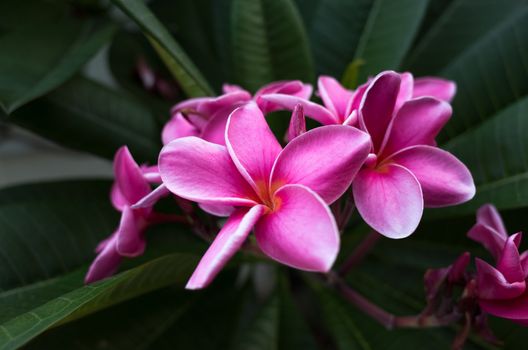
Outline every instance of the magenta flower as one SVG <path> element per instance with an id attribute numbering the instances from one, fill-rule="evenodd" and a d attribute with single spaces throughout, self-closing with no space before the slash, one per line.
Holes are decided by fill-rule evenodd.
<path id="1" fill-rule="evenodd" d="M 364 94 L 359 109 L 359 124 L 362 130 L 368 132 L 372 139 L 371 153 L 353 183 L 353 194 L 357 209 L 365 221 L 378 232 L 390 238 L 404 238 L 414 232 L 420 221 L 424 207 L 440 207 L 462 203 L 472 198 L 475 193 L 475 186 L 469 170 L 455 157 L 447 152 L 435 147 L 435 138 L 441 129 L 451 116 L 451 107 L 447 102 L 431 97 L 422 97 L 401 101 L 401 90 L 409 84 L 402 84 L 406 79 L 393 71 L 380 73 L 371 83 Z"/>
<path id="2" fill-rule="evenodd" d="M 164 183 L 171 192 L 185 199 L 206 204 L 236 207 L 204 256 L 187 284 L 188 289 L 202 288 L 208 285 L 220 270 L 242 245 L 253 228 L 259 248 L 268 256 L 286 265 L 309 271 L 328 271 L 335 260 L 339 247 L 339 235 L 335 220 L 328 206 L 345 192 L 369 152 L 369 136 L 355 128 L 340 126 L 330 126 L 313 129 L 295 138 L 283 149 L 270 130 L 259 107 L 252 101 L 238 108 L 229 116 L 225 134 L 225 146 L 211 143 L 196 137 L 188 137 L 175 140 L 164 147 L 159 158 L 160 173 Z"/>
<path id="3" fill-rule="evenodd" d="M 207 141 L 219 144 L 224 145 L 224 132 L 228 117 L 233 110 L 252 99 L 256 102 L 264 114 L 277 110 L 281 107 L 273 103 L 263 100 L 262 96 L 272 93 L 281 95 L 289 95 L 298 97 L 302 99 L 307 99 L 311 96 L 312 90 L 311 85 L 297 81 L 280 81 L 269 84 L 258 90 L 252 98 L 250 93 L 235 85 L 231 85 L 225 84 L 223 88 L 224 94 L 218 97 L 206 97 L 190 99 L 179 103 L 172 108 L 172 118 L 165 126 L 162 133 L 162 140 L 165 145 L 175 139 L 187 136 L 197 136 Z"/>
<path id="4" fill-rule="evenodd" d="M 477 293 L 479 305 L 487 313 L 500 317 L 509 319 L 528 326 L 528 291 L 527 287 L 528 269 L 528 250 L 520 255 L 519 250 L 522 234 L 519 232 L 509 237 L 501 218 L 495 207 L 491 205 L 485 205 L 478 210 L 477 217 L 477 222 L 468 233 L 468 237 L 482 244 L 492 255 L 496 263 L 495 267 L 480 259 L 476 258 L 477 276 Z"/>
<path id="5" fill-rule="evenodd" d="M 156 182 L 160 179 L 155 167 L 139 167 L 132 157 L 127 147 L 123 146 L 117 152 L 114 159 L 114 168 L 115 180 L 111 192 L 111 201 L 114 207 L 122 213 L 119 227 L 110 237 L 100 242 L 96 249 L 98 255 L 91 265 L 85 279 L 86 284 L 111 276 L 116 271 L 123 257 L 135 257 L 143 254 L 145 248 L 144 231 L 153 219 L 154 215 L 151 207 L 136 209 L 130 207 L 149 193 L 150 189 L 149 181 Z"/>
<path id="6" fill-rule="evenodd" d="M 305 114 L 324 125 L 339 124 L 356 126 L 358 119 L 357 110 L 359 109 L 361 101 L 365 92 L 372 80 L 360 86 L 354 91 L 348 90 L 344 87 L 334 78 L 327 76 L 320 76 L 318 80 L 318 94 L 323 102 L 323 106 L 313 102 L 299 96 L 269 93 L 260 98 L 280 106 L 285 109 L 292 110 L 298 103 L 303 106 Z M 401 74 L 401 86 L 397 100 L 396 110 L 408 99 L 427 96 L 434 97 L 449 102 L 453 97 L 456 91 L 456 86 L 453 82 L 439 78 L 433 77 L 426 77 L 414 79 L 411 73 L 406 72 Z"/>

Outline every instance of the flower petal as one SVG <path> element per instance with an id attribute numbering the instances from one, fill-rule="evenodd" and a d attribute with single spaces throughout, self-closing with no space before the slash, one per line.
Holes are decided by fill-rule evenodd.
<path id="1" fill-rule="evenodd" d="M 519 297 L 525 290 L 526 286 L 524 280 L 523 281 L 511 283 L 507 281 L 504 275 L 499 271 L 484 261 L 476 257 L 475 261 L 477 270 L 477 277 L 478 297 L 484 299 L 509 299 Z"/>
<path id="2" fill-rule="evenodd" d="M 126 207 L 122 214 L 121 219 L 116 238 L 116 250 L 121 256 L 134 257 L 142 255 L 145 249 L 146 243 L 143 235 L 143 231 L 146 226 L 146 222 L 141 216 L 141 212 L 133 210 L 129 207 Z"/>
<path id="3" fill-rule="evenodd" d="M 171 192 L 185 199 L 202 203 L 248 206 L 255 205 L 256 196 L 246 180 L 242 177 L 232 161 L 226 147 L 205 141 L 195 137 L 187 137 L 175 140 L 164 147 L 161 151 L 158 164 L 163 182 Z"/>
<path id="4" fill-rule="evenodd" d="M 381 172 L 374 169 L 364 169 L 359 172 L 353 183 L 353 193 L 357 209 L 366 223 L 380 233 L 390 238 L 398 239 L 407 237 L 415 231 L 420 221 L 423 211 L 423 199 L 420 184 L 414 175 L 404 167 L 394 164 L 387 164 Z"/>
<path id="5" fill-rule="evenodd" d="M 406 147 L 417 145 L 435 145 L 435 139 L 438 134 L 450 117 L 452 113 L 451 105 L 443 101 L 429 97 L 423 97 L 405 102 L 398 111 L 391 125 L 386 145 L 383 148 L 382 153 L 388 156 Z"/>
<path id="6" fill-rule="evenodd" d="M 199 263 L 193 274 L 186 285 L 186 289 L 198 289 L 206 287 L 215 277 L 232 256 L 239 250 L 257 221 L 261 216 L 265 210 L 264 206 L 258 205 L 251 208 L 241 208 L 236 210 L 229 218 Z"/>
<path id="7" fill-rule="evenodd" d="M 214 114 L 204 127 L 200 137 L 206 141 L 221 145 L 225 145 L 225 132 L 228 119 L 230 115 L 234 108 L 230 107 L 218 111 Z"/>
<path id="8" fill-rule="evenodd" d="M 162 141 L 164 145 L 178 138 L 189 136 L 198 136 L 199 130 L 185 118 L 182 114 L 178 112 L 166 123 L 162 131 Z"/>
<path id="9" fill-rule="evenodd" d="M 479 304 L 483 311 L 495 316 L 508 319 L 517 320 L 528 320 L 528 292 L 526 292 L 518 297 L 514 299 L 496 300 L 480 299 Z"/>
<path id="10" fill-rule="evenodd" d="M 435 77 L 421 77 L 414 80 L 413 97 L 430 96 L 449 102 L 451 101 L 456 93 L 456 84 L 452 81 L 447 80 Z"/>
<path id="11" fill-rule="evenodd" d="M 164 184 L 161 184 L 147 195 L 140 200 L 138 202 L 131 206 L 132 209 L 149 208 L 151 208 L 162 198 L 169 195 L 171 193 L 170 192 Z"/>
<path id="12" fill-rule="evenodd" d="M 241 91 L 245 91 L 243 88 L 237 85 L 233 84 L 228 84 L 226 83 L 222 85 L 222 91 L 225 95 L 226 94 L 233 92 Z"/>
<path id="13" fill-rule="evenodd" d="M 305 99 L 294 96 L 287 95 L 281 94 L 268 94 L 261 96 L 261 99 L 278 105 L 287 110 L 293 110 L 297 104 L 301 104 L 303 107 L 305 115 L 315 120 L 324 125 L 340 124 L 339 119 L 326 108 L 318 104 Z"/>
<path id="14" fill-rule="evenodd" d="M 379 74 L 371 83 L 364 95 L 360 107 L 360 118 L 361 124 L 371 136 L 375 154 L 380 149 L 382 142 L 394 115 L 396 101 L 399 92 L 401 80 L 399 74 L 391 71 L 387 71 Z"/>
<path id="15" fill-rule="evenodd" d="M 115 181 L 120 193 L 127 202 L 128 206 L 134 204 L 143 197 L 150 192 L 150 186 L 143 176 L 143 174 L 140 168 L 133 158 L 126 146 L 122 146 L 116 153 L 113 166 L 116 180 Z"/>
<path id="16" fill-rule="evenodd" d="M 282 148 L 269 127 L 261 111 L 255 103 L 248 103 L 238 108 L 230 115 L 226 129 L 226 145 L 233 162 L 244 177 L 254 188 L 257 193 L 263 194 L 262 191 L 267 191 L 267 186 L 273 165 Z"/>
<path id="17" fill-rule="evenodd" d="M 396 103 L 395 110 L 399 110 L 399 109 L 404 103 L 412 98 L 414 81 L 412 74 L 408 72 L 405 72 L 400 74 L 401 81 L 400 88 L 397 99 Z"/>
<path id="18" fill-rule="evenodd" d="M 248 91 L 242 90 L 231 92 L 214 98 L 210 98 L 197 105 L 196 109 L 198 113 L 203 115 L 210 116 L 214 114 L 218 111 L 227 108 L 231 108 L 236 105 L 250 100 L 251 96 Z"/>
<path id="19" fill-rule="evenodd" d="M 423 192 L 425 207 L 439 207 L 458 204 L 470 200 L 475 194 L 476 189 L 471 174 L 467 168 L 463 163 L 450 153 L 435 147 L 429 146 L 414 146 L 405 149 L 393 155 L 392 160 L 410 170 L 420 183 Z"/>
<path id="20" fill-rule="evenodd" d="M 85 284 L 90 284 L 108 277 L 112 276 L 118 269 L 121 262 L 122 258 L 117 252 L 115 248 L 115 240 L 111 240 L 105 247 L 98 255 L 92 263 L 89 268 L 84 280 Z"/>
<path id="21" fill-rule="evenodd" d="M 334 218 L 328 207 L 318 195 L 305 186 L 299 185 L 287 185 L 280 188 L 275 194 L 275 199 L 278 203 L 278 207 L 273 211 L 266 214 L 258 221 L 255 227 L 255 232 L 258 244 L 264 253 L 283 264 L 303 270 L 325 272 L 329 270 L 335 261 L 339 248 L 340 239 L 338 229 Z"/>
<path id="22" fill-rule="evenodd" d="M 309 84 L 304 84 L 298 80 L 292 81 L 280 81 L 268 84 L 264 86 L 255 93 L 254 99 L 264 114 L 281 109 L 282 107 L 279 105 L 272 103 L 261 98 L 263 95 L 274 94 L 279 94 L 295 96 L 304 99 L 309 100 L 312 93 L 312 86 Z"/>
<path id="23" fill-rule="evenodd" d="M 477 222 L 490 227 L 494 229 L 499 235 L 505 239 L 508 237 L 507 231 L 504 224 L 502 219 L 498 211 L 494 205 L 490 204 L 486 204 L 479 208 L 477 212 Z"/>
<path id="24" fill-rule="evenodd" d="M 301 104 L 295 106 L 291 117 L 289 126 L 286 137 L 286 141 L 289 142 L 295 138 L 301 135 L 306 132 L 306 120 L 304 114 L 303 108 Z"/>
<path id="25" fill-rule="evenodd" d="M 216 204 L 207 204 L 203 203 L 205 204 L 199 204 L 199 207 L 206 212 L 215 216 L 223 217 L 227 217 L 231 215 L 234 212 L 235 208 L 231 206 L 228 206 Z"/>
<path id="26" fill-rule="evenodd" d="M 341 123 L 348 117 L 347 112 L 347 108 L 352 97 L 353 93 L 345 88 L 334 78 L 327 76 L 320 76 L 318 80 L 318 92 L 326 108 L 330 110 L 335 115 L 338 117 Z"/>
<path id="27" fill-rule="evenodd" d="M 291 141 L 279 155 L 274 166 L 271 178 L 270 188 L 275 188 L 283 184 L 301 184 L 316 192 L 328 204 L 332 203 L 344 193 L 350 185 L 355 175 L 364 163 L 370 148 L 370 139 L 367 134 L 353 127 L 338 125 L 332 125 L 315 128 Z"/>
<path id="28" fill-rule="evenodd" d="M 511 283 L 516 282 L 525 281 L 524 273 L 519 253 L 518 248 L 522 235 L 523 234 L 519 232 L 511 236 L 507 239 L 499 259 L 497 262 L 497 269 L 503 274 L 507 281 Z"/>
<path id="29" fill-rule="evenodd" d="M 501 235 L 491 227 L 477 222 L 470 230 L 467 235 L 468 237 L 481 244 L 491 253 L 495 260 L 498 260 L 502 253 L 503 248 L 507 238 Z"/>

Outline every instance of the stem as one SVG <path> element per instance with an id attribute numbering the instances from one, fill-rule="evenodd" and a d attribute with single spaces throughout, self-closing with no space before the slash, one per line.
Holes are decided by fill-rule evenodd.
<path id="1" fill-rule="evenodd" d="M 361 263 L 365 257 L 372 249 L 376 244 L 382 236 L 375 231 L 371 231 L 361 242 L 355 249 L 352 253 L 345 261 L 339 270 L 339 276 L 346 276 L 350 271 Z"/>

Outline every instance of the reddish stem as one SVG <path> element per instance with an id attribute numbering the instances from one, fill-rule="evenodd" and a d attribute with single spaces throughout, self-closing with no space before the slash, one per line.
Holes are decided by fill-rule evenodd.
<path id="1" fill-rule="evenodd" d="M 376 231 L 372 231 L 367 235 L 355 249 L 349 257 L 344 262 L 339 270 L 339 276 L 345 276 L 354 268 L 358 266 L 377 243 L 382 236 L 378 233 Z"/>

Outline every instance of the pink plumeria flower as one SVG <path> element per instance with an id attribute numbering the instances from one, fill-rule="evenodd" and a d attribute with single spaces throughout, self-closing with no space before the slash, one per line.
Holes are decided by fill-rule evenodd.
<path id="1" fill-rule="evenodd" d="M 139 167 L 131 155 L 127 147 L 121 147 L 117 152 L 114 159 L 114 168 L 115 180 L 111 192 L 111 201 L 114 207 L 122 213 L 119 227 L 110 237 L 102 241 L 95 250 L 98 255 L 90 267 L 85 279 L 85 283 L 91 283 L 110 276 L 116 272 L 123 257 L 135 257 L 143 254 L 145 247 L 144 231 L 152 220 L 154 215 L 151 206 L 139 209 L 132 209 L 131 206 L 150 193 L 150 182 L 158 182 L 160 178 L 156 167 Z"/>
<path id="2" fill-rule="evenodd" d="M 511 320 L 524 325 L 528 325 L 528 291 L 527 287 L 528 269 L 528 250 L 520 255 L 519 248 L 522 236 L 521 232 L 508 236 L 502 220 L 495 207 L 491 205 L 484 205 L 477 213 L 477 222 L 468 233 L 468 237 L 482 244 L 492 255 L 496 263 L 495 267 L 480 259 L 476 258 L 477 276 L 477 294 L 479 304 L 484 311 L 493 315 Z"/>
<path id="3" fill-rule="evenodd" d="M 253 228 L 259 248 L 268 256 L 286 265 L 309 271 L 328 271 L 336 258 L 339 247 L 339 232 L 334 218 L 328 206 L 344 193 L 367 156 L 370 147 L 368 135 L 352 127 L 329 126 L 313 129 L 295 138 L 283 149 L 272 133 L 256 103 L 250 102 L 238 108 L 229 116 L 225 134 L 225 146 L 212 143 L 196 137 L 181 138 L 173 141 L 164 147 L 159 158 L 160 173 L 165 186 L 176 195 L 192 201 L 214 205 L 236 207 L 204 256 L 187 284 L 188 290 L 206 287 L 242 245 Z"/>
<path id="4" fill-rule="evenodd" d="M 225 84 L 223 87 L 224 94 L 218 97 L 206 97 L 190 99 L 182 102 L 176 105 L 172 108 L 172 118 L 165 126 L 162 133 L 162 140 L 165 145 L 175 139 L 187 136 L 197 136 L 207 141 L 219 144 L 224 145 L 224 133 L 228 116 L 234 109 L 251 100 L 255 101 L 264 114 L 280 109 L 280 106 L 264 100 L 261 97 L 270 94 L 289 95 L 304 99 L 310 98 L 312 91 L 311 85 L 302 83 L 301 81 L 296 80 L 294 81 L 280 81 L 268 84 L 257 91 L 253 97 L 250 93 L 238 86 Z"/>
<path id="5" fill-rule="evenodd" d="M 452 110 L 447 102 L 431 97 L 414 98 L 401 103 L 398 96 L 403 85 L 401 75 L 387 70 L 375 77 L 363 96 L 359 109 L 359 122 L 361 129 L 369 133 L 372 141 L 371 153 L 353 183 L 353 194 L 356 206 L 363 219 L 373 228 L 385 236 L 392 238 L 405 238 L 415 231 L 421 219 L 424 207 L 439 207 L 459 204 L 472 198 L 476 192 L 471 174 L 464 164 L 448 152 L 435 147 L 435 138 L 443 126 L 450 118 Z"/>
<path id="6" fill-rule="evenodd" d="M 349 90 L 344 87 L 334 78 L 327 76 L 320 76 L 318 80 L 318 94 L 322 100 L 323 106 L 297 96 L 292 96 L 277 94 L 267 94 L 260 98 L 280 106 L 285 109 L 292 110 L 296 105 L 301 104 L 306 115 L 324 125 L 340 124 L 356 126 L 358 119 L 357 110 L 359 109 L 361 101 L 366 90 L 371 83 L 371 79 L 353 91 Z M 449 102 L 453 97 L 456 91 L 456 85 L 451 81 L 435 77 L 426 77 L 414 79 L 411 73 L 406 72 L 401 74 L 401 88 L 397 99 L 396 110 L 406 101 L 412 98 L 427 96 L 434 97 Z"/>

